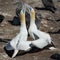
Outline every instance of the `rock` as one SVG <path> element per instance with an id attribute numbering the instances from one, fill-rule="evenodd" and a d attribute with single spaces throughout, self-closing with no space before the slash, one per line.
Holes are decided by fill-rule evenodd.
<path id="1" fill-rule="evenodd" d="M 60 54 L 56 53 L 52 55 L 51 58 L 56 60 L 60 60 Z"/>
<path id="2" fill-rule="evenodd" d="M 0 24 L 4 19 L 5 17 L 2 15 L 0 15 Z"/>

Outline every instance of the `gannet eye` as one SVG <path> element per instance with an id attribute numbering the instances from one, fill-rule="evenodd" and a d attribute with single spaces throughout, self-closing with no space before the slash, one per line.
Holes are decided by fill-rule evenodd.
<path id="1" fill-rule="evenodd" d="M 32 9 L 32 7 L 29 7 L 30 12 Z"/>
<path id="2" fill-rule="evenodd" d="M 22 12 L 25 13 L 25 10 L 23 8 Z"/>
<path id="3" fill-rule="evenodd" d="M 24 14 L 25 12 L 25 8 L 23 8 L 22 7 L 21 12 L 20 14 Z"/>
<path id="4" fill-rule="evenodd" d="M 21 12 L 21 14 L 25 13 L 24 9 L 22 9 Z"/>
<path id="5" fill-rule="evenodd" d="M 29 11 L 29 14 L 31 12 L 33 8 L 30 6 L 29 5 L 27 10 Z"/>

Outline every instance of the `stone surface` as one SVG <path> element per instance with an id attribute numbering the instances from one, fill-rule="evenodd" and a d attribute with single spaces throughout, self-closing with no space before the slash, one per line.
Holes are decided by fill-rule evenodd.
<path id="1" fill-rule="evenodd" d="M 60 53 L 60 50 L 53 50 L 54 51 L 44 49 L 44 50 L 32 53 L 31 51 L 31 53 L 21 54 L 20 55 L 20 51 L 18 54 L 19 55 L 14 58 L 10 58 L 5 52 L 3 48 L 4 48 L 5 44 L 18 34 L 19 32 L 20 25 L 16 25 L 18 26 L 11 24 L 12 23 L 8 21 L 12 21 L 14 17 L 15 15 L 16 17 L 16 12 L 15 14 L 16 8 L 17 6 L 13 4 L 14 0 L 0 0 L 0 15 L 3 15 L 5 18 L 4 19 L 0 24 L 0 60 L 53 60 L 49 57 L 52 55 L 56 53 Z M 54 13 L 50 12 L 52 11 L 44 10 L 39 10 L 35 9 L 35 7 L 39 7 L 42 8 L 43 6 L 42 1 L 40 0 L 25 0 L 26 2 L 27 3 L 31 5 L 33 8 L 34 6 L 34 8 L 36 12 L 36 19 L 40 20 L 36 23 L 40 22 L 38 23 L 40 23 L 39 26 L 40 28 L 39 29 L 45 32 L 48 32 L 50 34 L 53 41 L 57 49 L 58 47 L 60 49 L 60 2 L 57 1 L 59 0 L 53 0 L 54 2 L 54 4 L 57 9 L 58 10 Z"/>

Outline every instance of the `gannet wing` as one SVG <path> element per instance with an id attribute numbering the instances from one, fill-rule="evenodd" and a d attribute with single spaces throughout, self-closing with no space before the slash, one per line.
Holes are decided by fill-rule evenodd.
<path id="1" fill-rule="evenodd" d="M 36 47 L 41 49 L 48 45 L 49 43 L 44 39 L 40 39 L 32 41 L 32 45 L 36 46 Z"/>
<path id="2" fill-rule="evenodd" d="M 9 42 L 5 45 L 5 48 L 8 50 L 12 50 L 16 49 L 16 44 L 17 44 L 20 37 L 20 33 Z"/>
<path id="3" fill-rule="evenodd" d="M 26 51 L 30 50 L 31 47 L 30 46 L 31 42 L 27 41 L 20 41 L 18 45 L 17 44 L 17 48 L 18 50 L 22 50 Z"/>

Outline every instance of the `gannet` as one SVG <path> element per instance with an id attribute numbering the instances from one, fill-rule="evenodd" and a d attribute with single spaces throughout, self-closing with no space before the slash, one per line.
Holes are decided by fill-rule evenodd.
<path id="1" fill-rule="evenodd" d="M 15 57 L 19 50 L 29 51 L 31 48 L 30 46 L 31 42 L 29 41 L 27 41 L 28 34 L 25 21 L 25 11 L 24 7 L 23 7 L 20 13 L 20 17 L 21 25 L 19 34 L 8 43 L 7 44 L 5 47 L 7 50 L 14 50 L 14 52 L 12 56 L 12 58 Z"/>
<path id="2" fill-rule="evenodd" d="M 43 48 L 48 45 L 53 43 L 49 34 L 41 31 L 42 30 L 38 30 L 36 25 L 35 22 L 35 12 L 33 8 L 29 6 L 27 6 L 30 14 L 30 26 L 28 31 L 30 35 L 34 40 L 33 42 L 32 40 L 32 45 L 36 46 L 37 47 L 42 49 Z M 54 49 L 56 48 L 54 47 L 49 47 L 49 49 L 53 50 Z M 36 40 L 34 34 L 35 35 L 39 38 Z"/>

